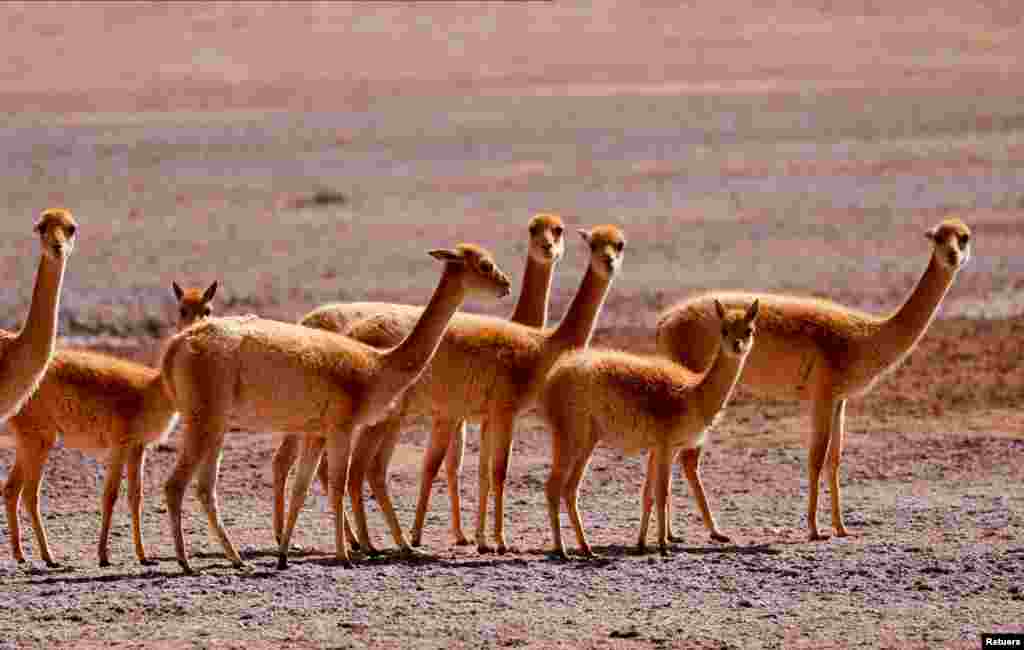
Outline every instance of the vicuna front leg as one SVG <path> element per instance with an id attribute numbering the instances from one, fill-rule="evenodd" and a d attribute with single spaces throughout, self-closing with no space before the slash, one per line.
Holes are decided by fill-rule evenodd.
<path id="1" fill-rule="evenodd" d="M 447 486 L 449 495 L 451 516 L 450 523 L 451 534 L 455 545 L 460 546 L 470 545 L 464 533 L 461 524 L 461 506 L 460 479 L 465 447 L 466 423 L 463 419 L 457 422 L 447 422 L 450 435 L 450 440 L 445 457 L 446 473 L 448 482 Z M 485 420 L 481 425 L 481 430 L 486 424 Z"/>
<path id="2" fill-rule="evenodd" d="M 488 425 L 491 429 L 490 436 L 492 440 L 495 507 L 494 536 L 497 546 L 497 552 L 502 555 L 511 549 L 506 543 L 504 532 L 504 516 L 505 486 L 507 481 L 513 443 L 513 430 L 515 418 L 514 414 L 507 414 L 501 413 L 489 419 Z"/>
<path id="3" fill-rule="evenodd" d="M 549 514 L 549 521 L 552 534 L 553 554 L 556 558 L 565 560 L 569 559 L 565 551 L 560 526 L 560 506 L 574 463 L 573 447 L 566 436 L 560 431 L 554 430 L 552 434 L 552 460 L 551 471 L 546 486 L 546 495 Z M 483 462 L 483 454 L 480 461 Z"/>
<path id="4" fill-rule="evenodd" d="M 276 543 L 280 545 L 284 528 L 285 500 L 285 494 L 288 475 L 298 456 L 299 451 L 300 437 L 291 435 L 284 437 L 274 454 L 272 462 L 273 500 L 273 529 Z M 326 483 L 322 485 L 325 492 L 329 489 Z"/>
<path id="5" fill-rule="evenodd" d="M 701 513 L 703 521 L 713 541 L 728 543 L 732 540 L 719 530 L 713 513 L 709 505 L 700 474 L 700 463 L 703 447 L 688 449 L 681 449 L 677 456 L 683 468 L 688 481 L 691 493 L 693 494 Z M 676 542 L 683 541 L 673 537 L 671 530 L 671 522 L 672 508 L 670 495 L 668 503 L 669 529 L 669 541 Z M 668 483 L 671 485 L 671 475 Z"/>
<path id="6" fill-rule="evenodd" d="M 348 479 L 350 458 L 351 430 L 333 435 L 327 440 L 326 457 L 329 463 L 330 473 L 329 481 L 330 487 L 330 498 L 335 516 L 335 531 L 336 559 L 343 567 L 350 568 L 351 564 L 346 537 L 346 530 L 343 503 Z"/>
<path id="7" fill-rule="evenodd" d="M 401 428 L 401 422 L 398 418 L 387 420 L 376 428 L 381 436 L 377 449 L 369 468 L 369 482 L 375 498 L 383 513 L 388 524 L 395 544 L 400 548 L 403 555 L 409 556 L 415 553 L 405 538 L 391 500 L 388 485 L 388 469 L 395 450 L 397 446 Z"/>
<path id="8" fill-rule="evenodd" d="M 196 492 L 207 516 L 209 526 L 214 532 L 223 548 L 228 560 L 237 568 L 243 568 L 245 564 L 226 531 L 219 513 L 219 505 L 217 495 L 217 488 L 220 465 L 222 458 L 223 433 L 213 447 L 209 450 L 200 467 Z"/>
<path id="9" fill-rule="evenodd" d="M 43 472 L 51 446 L 45 436 L 36 436 L 24 435 L 18 437 L 15 463 L 4 486 L 4 493 L 12 552 L 16 561 L 20 563 L 25 562 L 20 536 L 19 516 L 20 502 L 24 493 L 26 508 L 30 514 L 40 556 L 49 567 L 53 568 L 58 566 L 51 553 L 39 506 L 39 497 Z"/>
<path id="10" fill-rule="evenodd" d="M 587 540 L 578 508 L 578 499 L 580 486 L 585 474 L 596 445 L 596 441 L 590 443 L 583 449 L 578 451 L 571 473 L 563 487 L 563 497 L 565 501 L 568 513 L 576 534 L 580 554 L 590 558 L 595 556 Z"/>
<path id="11" fill-rule="evenodd" d="M 277 568 L 282 570 L 287 568 L 290 542 L 299 514 L 304 505 L 309 488 L 322 456 L 325 442 L 322 438 L 309 437 L 304 440 L 303 453 L 299 468 L 293 483 L 292 493 L 289 502 L 288 519 L 279 544 L 279 556 Z M 336 515 L 343 517 L 343 508 L 340 512 L 336 510 Z"/>

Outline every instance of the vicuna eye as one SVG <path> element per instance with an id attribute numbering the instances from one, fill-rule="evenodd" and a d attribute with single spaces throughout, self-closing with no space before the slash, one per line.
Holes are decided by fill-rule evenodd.
<path id="1" fill-rule="evenodd" d="M 485 273 L 490 273 L 493 269 L 493 264 L 487 260 L 483 260 L 480 264 L 480 269 Z"/>
<path id="2" fill-rule="evenodd" d="M 536 236 L 540 227 L 536 224 L 529 226 L 529 232 L 531 236 Z"/>
<path id="3" fill-rule="evenodd" d="M 188 314 L 188 310 L 184 307 L 181 307 L 179 311 L 181 317 L 185 318 Z"/>
<path id="4" fill-rule="evenodd" d="M 556 238 L 560 238 L 563 234 L 564 230 L 562 226 L 556 226 L 553 230 L 553 234 L 554 234 Z"/>
<path id="5" fill-rule="evenodd" d="M 72 225 L 67 227 L 67 231 L 69 236 L 75 236 L 77 230 L 76 226 Z"/>
<path id="6" fill-rule="evenodd" d="M 722 327 L 721 332 L 723 337 L 727 336 L 728 334 L 728 330 L 726 327 Z"/>
<path id="7" fill-rule="evenodd" d="M 969 234 L 959 234 L 958 238 L 961 249 L 965 248 L 969 242 Z"/>
<path id="8" fill-rule="evenodd" d="M 202 310 L 202 314 L 205 318 L 206 317 L 210 316 L 211 312 L 211 308 L 207 307 L 206 307 Z"/>
<path id="9" fill-rule="evenodd" d="M 615 247 L 618 252 L 623 252 L 625 243 L 621 241 L 620 241 L 615 244 Z"/>

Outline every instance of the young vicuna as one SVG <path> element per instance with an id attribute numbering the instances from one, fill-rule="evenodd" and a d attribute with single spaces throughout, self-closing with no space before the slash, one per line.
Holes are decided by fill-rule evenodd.
<path id="1" fill-rule="evenodd" d="M 564 226 L 560 216 L 541 212 L 530 219 L 528 226 L 529 238 L 526 263 L 519 299 L 509 321 L 539 328 L 546 326 L 550 291 L 555 267 L 564 254 Z M 301 324 L 350 336 L 375 347 L 395 345 L 410 331 L 423 308 L 377 302 L 325 304 L 303 317 Z M 441 462 L 445 460 L 451 507 L 451 531 L 457 545 L 469 544 L 462 530 L 459 479 L 465 443 L 465 421 L 434 417 L 429 448 L 424 455 L 422 475 L 433 478 L 437 475 Z M 284 520 L 285 485 L 288 472 L 297 458 L 299 436 L 287 436 L 281 443 L 274 455 L 273 468 L 274 499 L 274 530 L 276 539 L 280 539 Z M 328 491 L 327 479 L 328 463 L 323 459 L 318 470 L 324 492 Z M 413 545 L 419 545 L 419 538 L 414 538 Z"/>
<path id="2" fill-rule="evenodd" d="M 842 518 L 839 472 L 844 440 L 844 416 L 847 399 L 865 395 L 884 375 L 897 367 L 910 353 L 926 331 L 957 274 L 970 258 L 970 229 L 958 219 L 948 219 L 924 234 L 932 245 L 932 254 L 925 272 L 902 307 L 889 316 L 879 317 L 823 300 L 780 295 L 717 291 L 689 299 L 667 310 L 659 319 L 656 338 L 659 352 L 697 372 L 708 366 L 714 355 L 716 332 L 713 304 L 716 299 L 730 307 L 760 299 L 759 339 L 740 379 L 740 384 L 765 397 L 812 401 L 813 424 L 808 463 L 810 491 L 807 514 L 810 540 L 827 539 L 819 531 L 816 518 L 820 474 L 829 453 L 833 528 L 838 536 L 849 535 Z M 715 539 L 728 540 L 717 530 L 707 502 L 699 472 L 700 447 L 679 454 L 706 524 Z"/>
<path id="3" fill-rule="evenodd" d="M 704 374 L 695 374 L 669 360 L 658 357 L 645 357 L 612 350 L 594 349 L 574 352 L 560 359 L 550 371 L 542 393 L 541 409 L 552 429 L 552 467 L 546 490 L 555 554 L 566 559 L 559 521 L 560 500 L 564 500 L 583 555 L 594 556 L 586 538 L 577 506 L 579 487 L 597 443 L 601 442 L 631 452 L 649 448 L 655 459 L 653 476 L 648 475 L 644 490 L 645 505 L 649 504 L 653 490 L 658 508 L 658 537 L 661 554 L 667 554 L 667 492 L 673 450 L 677 448 L 698 448 L 704 444 L 707 432 L 726 405 L 753 344 L 759 302 L 755 299 L 746 310 L 726 311 L 720 303 L 714 302 L 719 323 L 717 352 L 709 369 Z M 638 546 L 643 551 L 647 521 L 644 517 Z"/>
<path id="4" fill-rule="evenodd" d="M 430 254 L 445 262 L 439 285 L 410 334 L 394 348 L 381 350 L 331 332 L 252 317 L 210 319 L 172 337 L 166 348 L 161 367 L 165 384 L 185 422 L 176 466 L 165 487 L 177 559 L 185 572 L 192 572 L 185 551 L 181 517 L 184 492 L 196 471 L 200 471 L 197 495 L 230 561 L 240 568 L 244 564 L 221 522 L 216 493 L 220 456 L 229 418 L 253 429 L 305 435 L 302 461 L 292 489 L 288 519 L 279 543 L 279 568 L 286 567 L 291 535 L 325 444 L 330 465 L 330 498 L 336 517 L 336 557 L 346 567 L 350 562 L 342 506 L 348 480 L 350 451 L 355 433 L 385 417 L 405 390 L 418 378 L 435 352 L 453 314 L 467 295 L 475 292 L 502 298 L 510 292 L 510 282 L 485 249 L 465 243 L 453 250 L 434 250 Z"/>
<path id="5" fill-rule="evenodd" d="M 123 467 L 127 465 L 135 551 L 140 564 L 153 564 L 146 556 L 141 529 L 142 477 L 147 445 L 166 439 L 177 423 L 177 415 L 163 388 L 159 372 L 154 368 L 96 353 L 70 349 L 58 349 L 37 391 L 8 422 L 16 440 L 16 458 L 4 491 L 12 552 L 16 561 L 25 562 L 21 544 L 18 516 L 20 498 L 24 492 L 36 539 L 38 553 L 49 567 L 57 566 L 49 547 L 39 507 L 39 497 L 44 467 L 58 434 L 62 435 L 65 447 L 83 450 L 110 458 L 102 498 L 102 522 L 98 553 L 100 566 L 109 566 L 108 542 L 112 513 L 120 489 Z M 179 303 L 179 330 L 208 315 L 216 286 L 216 282 L 205 292 L 194 289 L 183 291 L 174 283 Z"/>
<path id="6" fill-rule="evenodd" d="M 66 263 L 74 247 L 77 225 L 70 211 L 61 207 L 43 211 L 34 228 L 40 239 L 42 250 L 29 312 L 22 328 L 17 334 L 0 330 L 0 424 L 16 412 L 30 395 L 36 390 L 54 353 L 57 329 L 60 295 Z"/>

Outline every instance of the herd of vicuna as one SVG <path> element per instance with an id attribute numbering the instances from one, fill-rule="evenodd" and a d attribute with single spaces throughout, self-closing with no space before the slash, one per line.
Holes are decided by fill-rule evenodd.
<path id="1" fill-rule="evenodd" d="M 274 526 L 281 568 L 286 567 L 290 541 L 310 484 L 318 475 L 336 515 L 336 560 L 348 566 L 350 546 L 373 554 L 362 495 L 366 479 L 403 554 L 420 544 L 434 478 L 445 461 L 451 500 L 451 531 L 456 544 L 469 544 L 461 525 L 459 483 L 467 420 L 481 420 L 479 499 L 475 538 L 480 553 L 492 551 L 485 530 L 490 492 L 494 492 L 494 541 L 499 554 L 509 549 L 503 528 L 505 495 L 516 417 L 530 407 L 541 411 L 551 430 L 552 456 L 546 492 L 555 555 L 566 558 L 560 530 L 560 507 L 564 501 L 582 554 L 592 556 L 577 507 L 579 488 L 595 447 L 600 443 L 630 452 L 649 451 L 638 545 L 643 550 L 652 506 L 657 505 L 658 546 L 664 555 L 670 540 L 670 480 L 673 455 L 680 462 L 711 538 L 729 542 L 717 525 L 701 482 L 700 459 L 708 434 L 740 382 L 759 395 L 811 402 L 813 428 L 808 452 L 810 540 L 824 539 L 816 520 L 820 475 L 828 458 L 834 534 L 845 537 L 839 480 L 846 400 L 864 394 L 910 353 L 930 324 L 957 273 L 970 257 L 970 230 L 959 219 L 948 219 L 925 233 L 932 250 L 926 270 L 902 307 L 882 318 L 824 300 L 763 293 L 712 291 L 682 301 L 659 315 L 656 332 L 658 357 L 588 346 L 608 291 L 623 262 L 626 238 L 611 224 L 579 231 L 589 251 L 589 263 L 570 308 L 556 327 L 547 326 L 548 300 L 555 267 L 564 254 L 564 225 L 556 214 L 539 214 L 530 220 L 526 266 L 518 302 L 509 320 L 457 311 L 467 296 L 505 297 L 512 284 L 486 249 L 469 243 L 429 252 L 443 264 L 440 281 L 426 307 L 368 302 L 327 304 L 291 324 L 251 316 L 211 317 L 216 282 L 206 290 L 174 288 L 180 311 L 177 332 L 166 342 L 158 369 L 97 353 L 56 347 L 59 302 L 65 267 L 74 246 L 77 224 L 68 209 L 49 209 L 35 224 L 43 248 L 29 314 L 17 335 L 0 330 L 0 418 L 15 441 L 16 457 L 3 488 L 12 553 L 24 563 L 18 512 L 24 495 L 42 560 L 56 567 L 40 512 L 39 497 L 45 463 L 59 433 L 67 447 L 108 454 L 98 552 L 100 565 L 109 565 L 108 538 L 124 466 L 128 476 L 137 560 L 149 564 L 141 534 L 142 476 L 147 447 L 165 439 L 183 419 L 175 468 L 164 486 L 177 559 L 184 571 L 191 572 L 182 534 L 182 504 L 187 486 L 198 473 L 196 494 L 230 562 L 244 566 L 220 516 L 216 490 L 222 446 L 230 423 L 279 435 L 273 462 Z M 387 472 L 405 416 L 429 415 L 434 423 L 424 458 L 415 522 L 407 540 L 388 494 Z M 300 462 L 285 509 L 286 479 L 296 460 Z M 342 505 L 350 493 L 354 529 Z"/>

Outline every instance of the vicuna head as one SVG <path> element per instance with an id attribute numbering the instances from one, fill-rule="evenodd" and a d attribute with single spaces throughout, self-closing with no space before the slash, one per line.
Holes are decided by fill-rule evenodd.
<path id="1" fill-rule="evenodd" d="M 959 218 L 950 218 L 925 232 L 925 237 L 933 242 L 935 258 L 943 268 L 955 272 L 967 263 L 970 257 L 971 237 L 970 229 Z"/>
<path id="2" fill-rule="evenodd" d="M 64 260 L 73 250 L 77 229 L 77 224 L 70 211 L 63 208 L 51 208 L 43 212 L 34 227 L 39 236 L 44 254 L 54 261 Z"/>
<path id="3" fill-rule="evenodd" d="M 579 233 L 590 248 L 591 254 L 590 268 L 601 277 L 609 278 L 615 274 L 621 266 L 623 258 L 625 243 L 625 237 L 621 230 L 613 225 L 594 226 L 590 231 L 580 229 Z"/>
<path id="4" fill-rule="evenodd" d="M 747 310 L 737 309 L 727 311 L 716 298 L 715 303 L 717 313 L 721 321 L 721 352 L 733 356 L 742 356 L 747 354 L 751 349 L 755 332 L 755 323 L 759 308 L 759 300 L 754 300 Z"/>
<path id="5" fill-rule="evenodd" d="M 178 321 L 177 326 L 179 331 L 198 321 L 209 317 L 212 312 L 210 304 L 218 287 L 218 282 L 214 281 L 208 288 L 204 290 L 197 288 L 182 289 L 176 282 L 172 282 L 173 291 L 178 302 Z"/>
<path id="6" fill-rule="evenodd" d="M 445 262 L 451 271 L 456 271 L 465 291 L 469 293 L 484 293 L 501 298 L 507 296 L 511 291 L 511 283 L 506 274 L 498 267 L 489 251 L 473 244 L 458 244 L 454 249 L 437 249 L 429 251 L 430 255 Z"/>
<path id="7" fill-rule="evenodd" d="M 564 226 L 560 216 L 553 214 L 541 213 L 534 216 L 529 223 L 529 232 L 530 236 L 529 255 L 533 260 L 541 264 L 550 265 L 558 261 L 564 254 Z"/>

